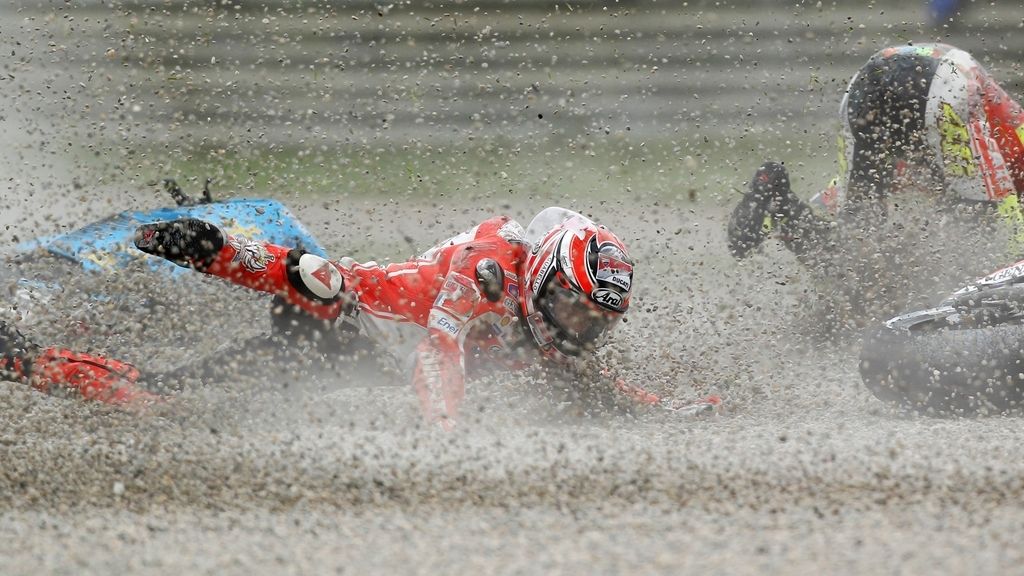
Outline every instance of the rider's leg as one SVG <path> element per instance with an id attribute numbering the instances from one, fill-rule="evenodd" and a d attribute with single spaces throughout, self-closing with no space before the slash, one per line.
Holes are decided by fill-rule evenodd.
<path id="1" fill-rule="evenodd" d="M 840 113 L 849 130 L 850 138 L 849 164 L 842 178 L 845 199 L 840 218 L 846 219 L 852 214 L 857 214 L 869 203 L 879 200 L 883 195 L 892 170 L 893 140 L 891 130 L 893 123 L 899 121 L 897 96 L 890 86 L 892 79 L 890 59 L 875 56 L 852 79 Z"/>
<path id="2" fill-rule="evenodd" d="M 845 181 L 846 198 L 844 217 L 862 220 L 862 225 L 885 215 L 884 200 L 892 190 L 898 161 L 931 164 L 926 152 L 931 146 L 928 140 L 930 121 L 934 119 L 929 113 L 929 92 L 939 67 L 939 60 L 928 55 L 902 52 L 888 54 L 883 52 L 872 57 L 851 81 L 841 114 L 850 134 L 851 147 Z"/>
<path id="3" fill-rule="evenodd" d="M 998 201 L 1024 192 L 1024 160 L 1019 129 L 1024 122 L 1024 109 L 998 85 L 981 64 L 965 51 L 953 48 L 944 54 L 931 82 L 928 101 L 928 140 L 944 180 L 944 189 L 957 199 L 979 201 Z"/>
<path id="4" fill-rule="evenodd" d="M 249 288 L 275 295 L 272 309 L 275 332 L 271 337 L 259 337 L 232 343 L 202 360 L 169 372 L 147 376 L 147 382 L 162 389 L 175 389 L 188 380 L 219 381 L 254 378 L 264 381 L 290 381 L 313 358 L 321 368 L 333 362 L 349 363 L 369 354 L 367 342 L 356 338 L 355 299 L 345 291 L 347 270 L 321 257 L 302 251 L 226 235 L 217 227 L 199 220 L 186 219 L 140 226 L 134 239 L 139 249 Z"/>

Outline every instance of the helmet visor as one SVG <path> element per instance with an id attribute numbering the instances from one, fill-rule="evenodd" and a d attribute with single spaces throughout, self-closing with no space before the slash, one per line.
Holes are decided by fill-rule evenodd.
<path id="1" fill-rule="evenodd" d="M 600 342 L 602 336 L 612 329 L 623 315 L 606 309 L 593 302 L 588 295 L 572 290 L 559 273 L 548 281 L 544 290 L 538 299 L 538 306 L 545 317 L 557 330 L 559 336 L 568 342 L 556 342 L 556 346 L 573 355 L 585 350 L 593 350 Z"/>

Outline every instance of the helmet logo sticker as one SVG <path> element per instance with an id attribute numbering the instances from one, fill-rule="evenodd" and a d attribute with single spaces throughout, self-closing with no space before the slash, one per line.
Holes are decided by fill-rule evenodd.
<path id="1" fill-rule="evenodd" d="M 469 278 L 456 272 L 450 272 L 446 277 L 441 289 L 433 304 L 435 309 L 448 313 L 452 319 L 462 323 L 470 319 L 477 305 L 480 301 L 481 295 L 475 282 Z"/>
<path id="2" fill-rule="evenodd" d="M 623 300 L 622 295 L 614 290 L 607 288 L 598 288 L 593 291 L 591 295 L 594 301 L 603 306 L 617 311 L 621 310 Z"/>
<path id="3" fill-rule="evenodd" d="M 539 270 L 535 278 L 531 287 L 531 291 L 535 293 L 539 291 L 541 286 L 546 278 L 555 258 L 551 257 L 545 261 Z"/>
<path id="4" fill-rule="evenodd" d="M 607 282 L 619 287 L 628 292 L 631 288 L 631 283 L 633 271 L 632 263 L 627 262 L 625 256 L 621 250 L 610 244 L 604 244 L 599 250 L 597 266 L 597 281 L 602 282 Z"/>

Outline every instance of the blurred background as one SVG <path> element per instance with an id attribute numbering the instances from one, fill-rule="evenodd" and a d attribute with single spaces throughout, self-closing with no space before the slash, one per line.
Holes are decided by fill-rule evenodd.
<path id="1" fill-rule="evenodd" d="M 57 220 L 99 197 L 116 207 L 149 202 L 158 192 L 145 184 L 167 176 L 192 180 L 194 190 L 209 175 L 222 195 L 252 194 L 331 201 L 457 202 L 497 209 L 504 203 L 550 204 L 588 197 L 616 204 L 662 201 L 695 207 L 731 203 L 760 161 L 773 158 L 789 163 L 802 196 L 815 192 L 834 170 L 836 118 L 841 95 L 854 71 L 879 47 L 925 41 L 950 42 L 973 53 L 1013 95 L 1021 94 L 1022 10 L 1013 2 L 933 2 L 777 2 L 767 1 L 473 2 L 181 1 L 8 2 L 0 15 L 0 37 L 5 43 L 0 100 L 6 137 L 3 171 L 5 213 L 3 223 L 23 230 L 20 214 L 42 214 L 58 203 Z"/>

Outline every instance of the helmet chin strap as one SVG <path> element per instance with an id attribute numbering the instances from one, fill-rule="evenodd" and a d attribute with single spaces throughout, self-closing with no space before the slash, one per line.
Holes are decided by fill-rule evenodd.
<path id="1" fill-rule="evenodd" d="M 538 311 L 527 316 L 526 320 L 537 344 L 544 356 L 562 365 L 570 366 L 576 363 L 577 359 L 573 356 L 567 354 L 555 346 L 555 338 L 549 325 L 541 312 Z"/>

